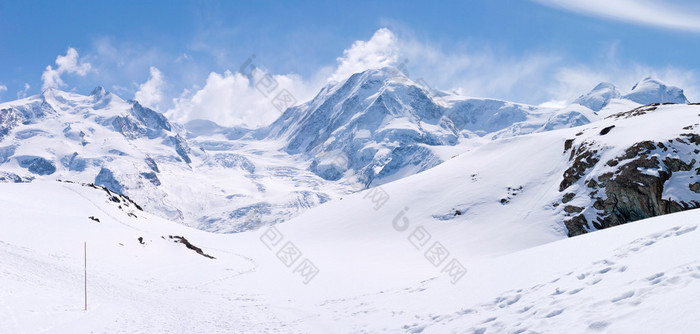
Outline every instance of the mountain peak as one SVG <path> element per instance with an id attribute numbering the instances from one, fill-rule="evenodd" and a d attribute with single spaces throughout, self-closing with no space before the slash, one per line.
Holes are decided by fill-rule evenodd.
<path id="1" fill-rule="evenodd" d="M 631 92 L 623 97 L 623 98 L 645 105 L 653 103 L 670 103 L 687 104 L 689 102 L 681 88 L 674 86 L 669 86 L 660 80 L 650 76 L 644 78 L 634 85 Z"/>
<path id="2" fill-rule="evenodd" d="M 632 87 L 632 91 L 636 90 L 639 87 L 643 87 L 641 86 L 648 85 L 664 86 L 666 85 L 662 81 L 651 76 L 647 76 L 639 81 Z"/>
<path id="3" fill-rule="evenodd" d="M 348 83 L 354 83 L 361 82 L 362 88 L 374 87 L 380 83 L 383 85 L 391 83 L 406 84 L 413 83 L 409 77 L 407 72 L 403 69 L 391 66 L 385 66 L 385 67 L 369 69 L 354 74 L 343 82 L 337 83 L 331 83 L 332 86 L 341 87 Z"/>
<path id="4" fill-rule="evenodd" d="M 41 94 L 39 94 L 40 97 L 45 98 L 49 96 L 53 96 L 58 90 L 54 88 L 50 87 L 43 90 Z"/>
<path id="5" fill-rule="evenodd" d="M 613 84 L 609 82 L 602 82 L 600 83 L 594 87 L 593 91 L 601 90 L 606 89 L 617 89 L 617 87 Z"/>
<path id="6" fill-rule="evenodd" d="M 595 111 L 599 111 L 609 104 L 610 100 L 622 97 L 621 93 L 614 84 L 607 82 L 602 82 L 597 85 L 588 93 L 577 98 L 573 103 L 585 106 Z"/>
<path id="7" fill-rule="evenodd" d="M 108 92 L 101 86 L 97 86 L 90 94 L 90 96 L 95 96 L 100 97 L 106 95 Z"/>

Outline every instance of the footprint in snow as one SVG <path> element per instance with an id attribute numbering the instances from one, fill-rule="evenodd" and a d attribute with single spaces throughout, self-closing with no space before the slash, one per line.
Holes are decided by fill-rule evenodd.
<path id="1" fill-rule="evenodd" d="M 628 299 L 634 296 L 635 292 L 633 291 L 629 291 L 617 297 L 612 299 L 611 302 L 616 303 L 620 302 L 620 301 Z"/>
<path id="2" fill-rule="evenodd" d="M 651 285 L 655 285 L 663 281 L 663 275 L 664 277 L 665 273 L 661 272 L 648 277 L 647 276 L 647 280 L 651 282 L 650 283 Z"/>
<path id="3" fill-rule="evenodd" d="M 600 274 L 604 274 L 608 272 L 612 269 L 612 267 L 608 267 L 603 269 L 597 272 Z"/>
<path id="4" fill-rule="evenodd" d="M 604 330 L 608 325 L 609 327 L 609 323 L 605 321 L 598 321 L 591 323 L 588 327 L 588 328 L 596 331 L 600 331 Z"/>
<path id="5" fill-rule="evenodd" d="M 560 315 L 565 310 L 561 309 L 560 310 L 556 310 L 551 312 L 545 316 L 547 318 L 551 318 Z"/>

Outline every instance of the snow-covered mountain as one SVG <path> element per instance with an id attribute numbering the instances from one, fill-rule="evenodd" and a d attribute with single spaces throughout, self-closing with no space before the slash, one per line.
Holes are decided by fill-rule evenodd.
<path id="1" fill-rule="evenodd" d="M 631 93 L 623 96 L 612 84 L 602 84 L 574 104 L 562 109 L 549 109 L 492 99 L 472 98 L 431 90 L 411 80 L 392 67 L 358 73 L 343 81 L 325 86 L 314 99 L 288 110 L 269 126 L 256 130 L 223 127 L 209 121 L 197 120 L 181 125 L 169 121 L 165 116 L 134 101 L 125 101 L 99 87 L 87 96 L 50 89 L 37 96 L 0 104 L 0 180 L 20 182 L 36 179 L 61 179 L 102 185 L 131 197 L 151 213 L 209 231 L 236 232 L 286 220 L 318 205 L 370 186 L 377 186 L 428 170 L 461 153 L 473 150 L 494 140 L 584 125 L 601 120 L 608 115 L 639 107 L 640 96 L 666 103 L 670 96 L 682 96 L 682 90 L 648 78 L 637 84 Z"/>
<path id="2" fill-rule="evenodd" d="M 184 127 L 170 122 L 162 114 L 141 106 L 137 101 L 125 101 L 100 87 L 87 96 L 50 89 L 39 95 L 16 101 L 0 104 L 0 126 L 3 130 L 0 140 L 0 180 L 18 182 L 36 179 L 60 179 L 102 185 L 116 192 L 128 195 L 143 205 L 146 210 L 162 217 L 205 229 L 225 231 L 237 231 L 251 227 L 245 217 L 252 212 L 267 219 L 260 222 L 272 223 L 280 221 L 326 201 L 337 191 L 334 185 L 320 187 L 325 181 L 312 173 L 298 168 L 294 158 L 259 145 L 251 148 L 248 143 L 229 140 L 247 131 L 240 129 L 226 129 L 210 123 L 190 122 Z M 209 141 L 205 138 L 221 139 L 222 143 Z"/>
<path id="3" fill-rule="evenodd" d="M 442 147 L 458 145 L 467 139 L 481 137 L 488 139 L 521 135 L 536 132 L 582 125 L 596 119 L 596 115 L 588 109 L 572 107 L 555 111 L 527 105 L 492 99 L 469 98 L 444 92 L 436 92 L 413 81 L 396 69 L 389 67 L 355 74 L 343 82 L 328 85 L 311 101 L 289 109 L 271 125 L 256 134 L 258 138 L 272 138 L 285 141 L 284 150 L 289 153 L 305 155 L 312 159 L 310 169 L 326 180 L 337 180 L 353 174 L 363 185 L 377 185 L 426 170 L 443 162 Z"/>
<path id="4" fill-rule="evenodd" d="M 685 104 L 689 103 L 688 99 L 686 98 L 682 89 L 674 86 L 669 86 L 659 80 L 655 79 L 651 77 L 647 77 L 638 83 L 632 88 L 631 92 L 622 97 L 643 105 L 655 103 L 670 103 Z"/>
<path id="5" fill-rule="evenodd" d="M 611 99 L 618 99 L 623 96 L 616 86 L 611 83 L 604 82 L 599 84 L 588 93 L 577 98 L 573 103 L 585 106 L 595 111 L 599 111 L 608 105 Z"/>
<path id="6" fill-rule="evenodd" d="M 624 95 L 616 86 L 611 83 L 600 83 L 588 93 L 577 98 L 573 103 L 581 105 L 597 112 L 609 105 L 613 100 L 626 100 L 641 105 L 646 105 L 656 103 L 668 103 L 685 104 L 689 103 L 682 89 L 674 86 L 670 86 L 652 77 L 646 77 L 633 86 L 631 91 Z"/>

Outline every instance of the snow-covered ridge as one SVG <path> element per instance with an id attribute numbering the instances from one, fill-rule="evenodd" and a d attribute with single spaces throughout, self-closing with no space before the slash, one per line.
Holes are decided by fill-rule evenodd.
<path id="1" fill-rule="evenodd" d="M 608 115 L 632 109 L 640 105 L 619 96 L 611 85 L 601 85 L 595 90 L 605 97 L 603 109 L 597 112 L 578 104 L 559 109 L 549 109 L 493 99 L 471 98 L 432 90 L 409 79 L 396 69 L 384 68 L 355 74 L 343 82 L 327 86 L 311 101 L 289 109 L 270 126 L 256 130 L 223 127 L 209 121 L 197 120 L 181 125 L 169 121 L 165 116 L 134 101 L 126 101 L 100 87 L 87 96 L 51 89 L 37 96 L 0 104 L 0 180 L 16 182 L 56 178 L 103 185 L 132 197 L 149 212 L 207 230 L 223 232 L 236 232 L 286 220 L 318 205 L 364 188 L 388 183 L 433 168 L 454 156 L 494 140 L 590 124 Z M 678 91 L 651 79 L 646 79 L 633 90 L 653 97 L 649 87 L 664 87 L 665 97 Z"/>
<path id="2" fill-rule="evenodd" d="M 391 224 L 413 192 L 399 193 L 416 182 L 391 183 L 384 189 L 393 196 L 377 211 L 363 192 L 323 206 L 274 229 L 274 241 L 282 239 L 277 248 L 266 239 L 266 230 L 234 234 L 209 234 L 136 210 L 124 209 L 103 190 L 52 181 L 39 181 L 28 184 L 5 184 L 0 195 L 0 211 L 6 213 L 0 223 L 0 287 L 0 332 L 118 332 L 141 333 L 190 331 L 195 332 L 278 332 L 293 333 L 364 332 L 555 332 L 655 332 L 694 333 L 700 324 L 698 295 L 700 291 L 700 260 L 698 256 L 700 211 L 695 210 L 658 217 L 581 236 L 548 243 L 526 229 L 514 230 L 494 219 L 485 224 L 466 220 L 460 223 L 426 222 L 414 214 L 420 208 L 411 204 L 406 216 L 411 227 L 403 234 Z M 455 284 L 407 239 L 415 227 L 422 227 L 439 243 L 469 271 Z M 288 241 L 303 252 L 302 259 L 310 260 L 319 270 L 306 285 L 303 273 L 285 265 L 276 253 Z M 83 311 L 84 303 L 84 242 L 87 246 L 88 311 Z M 204 257 L 181 242 L 181 237 L 213 258 Z M 506 233 L 501 238 L 489 238 L 493 229 Z"/>
<path id="3" fill-rule="evenodd" d="M 327 86 L 311 101 L 289 109 L 276 122 L 256 133 L 259 138 L 272 138 L 285 140 L 285 152 L 305 155 L 312 159 L 311 170 L 327 180 L 336 180 L 353 175 L 364 185 L 377 185 L 432 168 L 445 160 L 434 148 L 441 146 L 453 146 L 472 138 L 501 138 L 582 125 L 598 119 L 590 109 L 573 106 L 558 110 L 546 109 L 494 99 L 472 98 L 432 90 L 413 81 L 396 69 L 389 67 L 355 74 L 345 81 Z"/>

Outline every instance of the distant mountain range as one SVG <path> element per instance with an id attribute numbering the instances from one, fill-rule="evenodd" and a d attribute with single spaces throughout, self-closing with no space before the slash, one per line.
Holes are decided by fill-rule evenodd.
<path id="1" fill-rule="evenodd" d="M 221 232 L 237 232 L 287 220 L 311 208 L 353 192 L 404 178 L 432 168 L 455 156 L 493 142 L 529 134 L 581 126 L 652 103 L 689 103 L 682 90 L 646 77 L 625 94 L 612 84 L 602 83 L 567 107 L 552 109 L 492 99 L 471 98 L 429 89 L 411 80 L 392 67 L 356 73 L 344 81 L 326 86 L 312 100 L 288 109 L 274 123 L 259 129 L 227 128 L 202 119 L 182 124 L 171 122 L 163 114 L 140 105 L 137 101 L 125 101 L 99 87 L 87 96 L 50 89 L 39 95 L 0 104 L 0 179 L 9 182 L 29 182 L 35 179 L 59 179 L 98 184 L 128 196 L 154 214 L 205 230 Z"/>

